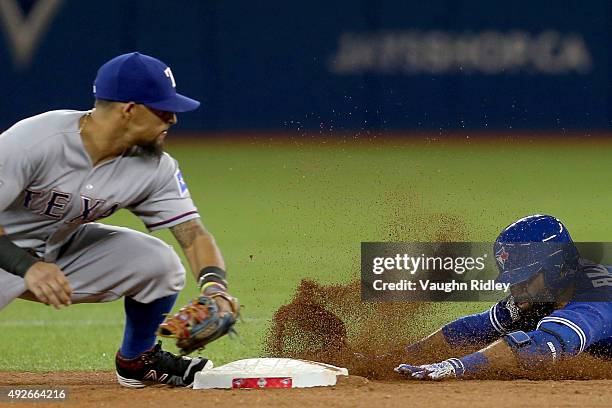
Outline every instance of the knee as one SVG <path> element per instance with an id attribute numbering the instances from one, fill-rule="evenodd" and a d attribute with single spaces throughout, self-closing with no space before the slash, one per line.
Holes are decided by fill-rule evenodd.
<path id="1" fill-rule="evenodd" d="M 171 246 L 156 238 L 150 237 L 147 243 L 147 249 L 142 251 L 142 256 L 140 256 L 140 268 L 145 281 L 155 284 L 159 290 L 163 290 L 167 293 L 177 293 L 184 287 L 185 281 L 185 269 L 179 257 Z"/>
<path id="2" fill-rule="evenodd" d="M 152 273 L 155 276 L 162 275 L 160 276 L 166 275 L 170 272 L 184 274 L 185 270 L 181 262 L 179 257 L 171 246 L 161 241 L 158 241 L 155 246 L 150 252 L 151 258 L 150 264 Z"/>
<path id="3" fill-rule="evenodd" d="M 159 240 L 152 253 L 152 258 L 150 263 L 151 267 L 151 272 L 152 278 L 163 279 L 174 276 L 180 276 L 184 277 L 185 273 L 185 269 L 179 257 L 171 246 Z"/>

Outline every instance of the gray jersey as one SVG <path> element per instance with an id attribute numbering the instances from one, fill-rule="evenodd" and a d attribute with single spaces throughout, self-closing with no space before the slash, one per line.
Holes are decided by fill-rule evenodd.
<path id="1" fill-rule="evenodd" d="M 12 240 L 21 247 L 33 249 L 48 262 L 55 261 L 62 246 L 80 225 L 106 217 L 123 208 L 128 209 L 141 219 L 150 231 L 171 226 L 199 217 L 176 161 L 165 153 L 159 158 L 148 156 L 125 154 L 95 166 L 84 148 L 78 127 L 80 118 L 88 112 L 66 110 L 48 112 L 20 121 L 0 136 L 0 224 Z"/>

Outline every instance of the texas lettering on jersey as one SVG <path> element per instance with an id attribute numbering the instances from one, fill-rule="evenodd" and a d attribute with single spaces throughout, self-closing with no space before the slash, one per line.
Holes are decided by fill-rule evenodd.
<path id="1" fill-rule="evenodd" d="M 23 247 L 34 249 L 51 261 L 57 256 L 62 248 L 81 226 L 111 215 L 120 209 L 125 208 L 140 219 L 149 231 L 172 227 L 198 217 L 199 213 L 192 200 L 176 161 L 167 152 L 155 157 L 128 152 L 96 166 L 92 166 L 91 159 L 84 148 L 79 131 L 79 120 L 89 112 L 62 110 L 44 113 L 17 123 L 0 135 L 0 224 L 15 243 Z"/>
<path id="2" fill-rule="evenodd" d="M 56 190 L 46 191 L 36 191 L 29 189 L 24 189 L 24 195 L 23 206 L 28 209 L 34 212 L 47 217 L 60 220 L 65 215 L 72 198 L 72 194 Z M 106 204 L 106 200 L 98 199 L 80 195 L 81 214 L 64 222 L 69 223 L 86 223 L 110 216 L 120 208 L 121 203 Z"/>

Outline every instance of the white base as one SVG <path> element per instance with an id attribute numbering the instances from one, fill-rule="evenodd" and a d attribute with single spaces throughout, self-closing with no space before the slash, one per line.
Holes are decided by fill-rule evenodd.
<path id="1" fill-rule="evenodd" d="M 348 369 L 316 362 L 284 358 L 255 358 L 235 361 L 219 367 L 198 372 L 195 376 L 193 389 L 207 389 L 220 388 L 224 389 L 235 388 L 298 388 L 322 386 L 332 386 L 336 384 L 338 375 L 348 375 Z"/>

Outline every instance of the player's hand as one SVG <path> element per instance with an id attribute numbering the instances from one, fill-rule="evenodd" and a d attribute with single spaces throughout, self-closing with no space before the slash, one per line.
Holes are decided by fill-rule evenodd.
<path id="1" fill-rule="evenodd" d="M 439 380 L 447 378 L 453 378 L 457 377 L 457 373 L 455 364 L 448 360 L 446 360 L 439 363 L 429 364 L 417 366 L 406 364 L 401 364 L 395 368 L 395 371 L 402 374 L 409 375 L 413 378 L 418 379 L 424 379 Z"/>
<path id="2" fill-rule="evenodd" d="M 228 294 L 226 289 L 219 285 L 212 285 L 207 288 L 202 290 L 202 295 L 212 297 L 217 305 L 220 317 L 223 317 L 225 314 L 230 313 L 234 319 L 237 317 L 238 307 L 239 307 L 236 301 L 232 296 Z"/>
<path id="3" fill-rule="evenodd" d="M 425 374 L 425 370 L 424 368 L 420 366 L 416 366 L 408 364 L 401 364 L 393 370 L 396 372 L 402 374 L 411 376 L 413 378 L 421 379 L 423 378 Z"/>
<path id="4" fill-rule="evenodd" d="M 46 304 L 51 305 L 57 309 L 70 305 L 71 301 L 72 289 L 65 275 L 57 265 L 51 263 L 41 262 L 37 262 L 29 268 L 24 277 L 25 282 L 27 289 L 33 293 L 37 299 Z"/>
<path id="5" fill-rule="evenodd" d="M 233 314 L 234 314 L 234 311 L 232 305 L 226 298 L 222 297 L 219 296 L 214 298 L 219 310 L 219 314 L 221 317 L 228 313 Z"/>

